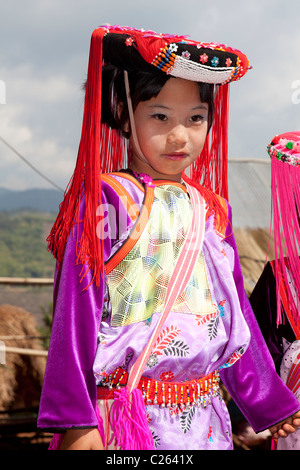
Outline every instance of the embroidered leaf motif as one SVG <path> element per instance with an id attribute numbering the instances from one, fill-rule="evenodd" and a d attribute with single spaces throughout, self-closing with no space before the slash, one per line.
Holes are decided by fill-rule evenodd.
<path id="1" fill-rule="evenodd" d="M 163 354 L 163 350 L 173 341 L 180 332 L 179 328 L 173 325 L 169 326 L 171 327 L 167 327 L 163 330 L 161 332 L 157 339 L 153 349 L 152 354 L 161 355 Z"/>
<path id="2" fill-rule="evenodd" d="M 193 417 L 195 413 L 195 407 L 193 406 L 188 410 L 184 410 L 181 415 L 180 417 L 180 421 L 181 427 L 184 433 L 186 433 L 190 430 Z"/>
<path id="3" fill-rule="evenodd" d="M 196 323 L 197 321 L 198 326 L 206 324 L 207 322 L 216 316 L 220 314 L 219 313 L 216 306 L 216 311 L 212 313 L 207 314 L 202 316 L 203 315 L 196 315 L 195 317 Z"/>
<path id="4" fill-rule="evenodd" d="M 155 448 L 158 448 L 156 447 L 160 446 L 160 438 L 151 430 L 152 435 Z"/>
<path id="5" fill-rule="evenodd" d="M 221 369 L 229 367 L 234 364 L 237 360 L 239 360 L 242 355 L 243 355 L 245 351 L 243 347 L 241 347 L 233 353 L 232 354 L 227 362 L 223 364 L 220 368 Z"/>
<path id="6" fill-rule="evenodd" d="M 226 302 L 226 299 L 218 303 L 218 307 L 220 316 L 223 317 L 225 315 L 225 311 L 224 306 Z"/>
<path id="7" fill-rule="evenodd" d="M 217 336 L 217 330 L 219 322 L 219 316 L 215 316 L 217 317 L 211 319 L 208 324 L 208 333 L 210 340 L 211 340 Z"/>
<path id="8" fill-rule="evenodd" d="M 165 355 L 169 356 L 169 355 L 173 356 L 177 356 L 184 357 L 188 354 L 189 354 L 189 348 L 183 341 L 177 340 L 178 341 L 173 340 L 163 351 Z"/>

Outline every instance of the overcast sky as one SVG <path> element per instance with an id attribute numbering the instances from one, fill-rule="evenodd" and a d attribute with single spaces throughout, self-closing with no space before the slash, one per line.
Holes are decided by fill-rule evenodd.
<path id="1" fill-rule="evenodd" d="M 231 85 L 231 105 L 229 125 L 229 158 L 267 158 L 266 147 L 273 136 L 279 133 L 300 129 L 300 0 L 226 0 L 215 0 L 211 2 L 204 0 L 165 1 L 157 0 L 11 0 L 0 4 L 0 136 L 43 173 L 60 187 L 65 188 L 74 169 L 80 136 L 83 105 L 81 86 L 86 76 L 89 47 L 91 33 L 97 26 L 106 23 L 132 26 L 171 34 L 188 35 L 193 39 L 206 42 L 219 42 L 239 49 L 247 55 L 253 68 L 243 79 Z M 35 173 L 0 140 L 0 186 L 13 189 L 48 188 L 53 187 Z"/>

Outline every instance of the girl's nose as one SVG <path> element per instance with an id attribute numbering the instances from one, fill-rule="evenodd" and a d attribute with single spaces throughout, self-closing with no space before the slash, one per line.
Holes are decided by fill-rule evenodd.
<path id="1" fill-rule="evenodd" d="M 184 125 L 178 124 L 178 125 L 172 128 L 168 135 L 168 139 L 167 139 L 169 144 L 185 145 L 187 143 L 188 139 L 188 135 L 186 127 Z"/>

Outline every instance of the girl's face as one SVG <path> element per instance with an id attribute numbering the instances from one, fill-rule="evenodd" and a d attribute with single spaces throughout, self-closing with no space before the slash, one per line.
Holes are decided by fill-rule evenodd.
<path id="1" fill-rule="evenodd" d="M 209 111 L 208 104 L 201 101 L 197 83 L 177 78 L 170 78 L 163 87 L 157 96 L 147 101 L 139 102 L 134 113 L 135 126 L 138 140 L 143 156 L 140 156 L 135 146 L 132 136 L 129 138 L 133 155 L 131 169 L 139 173 L 147 173 L 154 179 L 167 179 L 180 182 L 182 173 L 185 169 L 197 159 L 204 145 L 208 128 L 208 115 Z"/>

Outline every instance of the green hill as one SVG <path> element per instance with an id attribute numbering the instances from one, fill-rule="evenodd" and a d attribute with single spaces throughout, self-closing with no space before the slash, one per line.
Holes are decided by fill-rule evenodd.
<path id="1" fill-rule="evenodd" d="M 50 231 L 52 225 L 55 219 L 55 215 L 50 213 L 42 212 L 16 211 L 13 212 L 5 211 L 0 213 L 0 277 L 53 277 L 55 261 L 52 255 L 47 250 L 47 246 L 46 239 Z"/>

